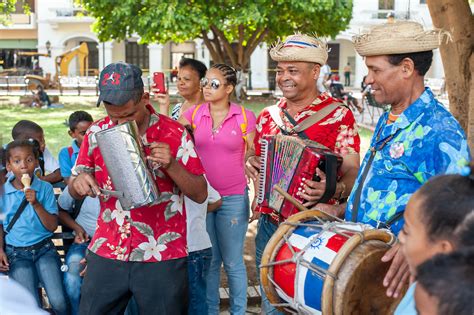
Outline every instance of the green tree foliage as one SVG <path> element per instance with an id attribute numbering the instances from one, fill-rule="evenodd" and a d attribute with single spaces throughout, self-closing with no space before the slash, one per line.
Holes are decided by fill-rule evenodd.
<path id="1" fill-rule="evenodd" d="M 16 6 L 15 8 L 16 0 L 3 0 L 5 1 L 0 1 L 0 25 L 8 25 L 9 18 L 11 14 L 11 13 L 15 12 Z"/>
<path id="2" fill-rule="evenodd" d="M 30 8 L 27 2 L 23 0 L 0 0 L 0 25 L 2 25 L 7 26 L 11 24 L 11 14 L 17 12 L 18 12 L 18 7 L 21 8 L 23 14 L 30 14 Z"/>
<path id="3" fill-rule="evenodd" d="M 94 29 L 100 40 L 105 41 L 112 39 L 122 40 L 133 34 L 139 34 L 142 43 L 164 43 L 170 40 L 178 42 L 202 37 L 215 62 L 229 61 L 235 66 L 240 65 L 244 68 L 248 67 L 250 56 L 260 42 L 265 41 L 271 43 L 279 37 L 283 37 L 295 32 L 312 33 L 322 36 L 335 36 L 349 24 L 352 11 L 352 0 L 236 0 L 217 1 L 201 0 L 171 0 L 167 1 L 155 0 L 80 0 L 87 11 L 96 18 Z"/>

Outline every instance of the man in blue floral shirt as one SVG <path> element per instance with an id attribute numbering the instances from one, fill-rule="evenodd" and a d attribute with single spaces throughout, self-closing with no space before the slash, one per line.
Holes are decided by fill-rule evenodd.
<path id="1" fill-rule="evenodd" d="M 397 235 L 404 225 L 403 214 L 409 197 L 431 177 L 440 174 L 457 173 L 470 161 L 470 153 L 464 132 L 457 121 L 443 105 L 436 100 L 431 90 L 424 87 L 424 76 L 431 65 L 433 52 L 446 35 L 444 31 L 424 31 L 422 26 L 414 22 L 407 21 L 375 26 L 369 32 L 358 35 L 353 38 L 356 51 L 363 57 L 368 68 L 366 83 L 372 85 L 373 95 L 378 104 L 391 104 L 391 112 L 383 114 L 376 126 L 370 148 L 364 159 L 345 210 L 345 220 L 366 223 L 378 228 L 388 228 Z M 388 261 L 392 260 L 392 265 L 384 280 L 388 296 L 397 297 L 409 275 L 403 255 L 399 249 L 397 244 L 381 260 Z M 342 216 L 344 209 L 336 209 L 321 205 L 322 210 L 327 210 Z"/>

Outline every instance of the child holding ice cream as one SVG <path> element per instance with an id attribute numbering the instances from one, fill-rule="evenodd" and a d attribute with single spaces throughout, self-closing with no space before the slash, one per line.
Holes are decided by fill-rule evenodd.
<path id="1" fill-rule="evenodd" d="M 63 286 L 60 268 L 60 259 L 52 242 L 51 237 L 58 224 L 57 215 L 58 211 L 52 185 L 40 179 L 34 175 L 34 171 L 38 164 L 38 157 L 39 153 L 32 143 L 26 140 L 15 140 L 7 145 L 5 152 L 6 169 L 14 175 L 9 177 L 4 185 L 4 193 L 0 198 L 0 207 L 3 211 L 5 216 L 3 223 L 0 229 L 0 272 L 8 272 L 9 276 L 26 288 L 35 297 L 40 307 L 40 298 L 37 290 L 39 280 L 43 284 L 52 307 L 55 314 L 69 314 L 69 307 Z"/>

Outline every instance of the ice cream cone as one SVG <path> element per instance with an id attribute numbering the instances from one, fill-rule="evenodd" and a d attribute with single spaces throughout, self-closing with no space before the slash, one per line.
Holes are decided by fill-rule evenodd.
<path id="1" fill-rule="evenodd" d="M 31 185 L 31 177 L 27 174 L 23 174 L 21 178 L 21 181 L 24 186 L 24 190 L 29 189 Z"/>

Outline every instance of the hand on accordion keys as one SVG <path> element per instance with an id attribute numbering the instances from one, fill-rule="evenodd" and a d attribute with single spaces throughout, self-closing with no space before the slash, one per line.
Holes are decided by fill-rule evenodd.
<path id="1" fill-rule="evenodd" d="M 303 205 L 308 208 L 316 204 L 318 200 L 322 197 L 325 191 L 326 187 L 326 174 L 317 167 L 316 172 L 321 181 L 313 181 L 309 179 L 304 180 L 301 184 L 301 189 L 297 194 L 307 201 Z"/>

